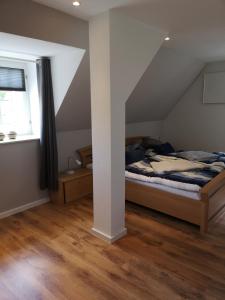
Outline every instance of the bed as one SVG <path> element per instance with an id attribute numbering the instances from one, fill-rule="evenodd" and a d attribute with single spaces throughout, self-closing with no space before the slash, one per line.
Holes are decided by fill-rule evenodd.
<path id="1" fill-rule="evenodd" d="M 183 220 L 199 226 L 201 233 L 206 233 L 208 229 L 208 223 L 225 205 L 225 171 L 223 171 L 203 187 L 201 188 L 199 192 L 185 192 L 178 191 L 174 188 L 164 187 L 157 184 L 151 184 L 132 179 L 133 178 L 126 178 L 126 200 L 169 215 Z M 91 146 L 89 146 L 78 150 L 79 155 L 80 155 L 83 167 L 86 167 L 92 163 L 92 150 Z M 130 145 L 141 142 L 144 137 L 133 137 L 126 139 L 126 145 Z"/>

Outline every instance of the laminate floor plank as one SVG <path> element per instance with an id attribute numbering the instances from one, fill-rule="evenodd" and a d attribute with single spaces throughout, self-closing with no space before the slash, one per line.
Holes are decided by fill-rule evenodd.
<path id="1" fill-rule="evenodd" d="M 190 299 L 225 300 L 225 209 L 211 221 L 208 235 L 201 235 L 197 227 L 179 220 L 127 202 L 126 217 L 126 225 L 128 229 L 128 235 L 111 245 L 93 236 L 90 232 L 92 224 L 92 199 L 88 197 L 64 206 L 57 206 L 50 203 L 7 218 L 0 221 L 0 236 L 1 240 L 0 253 L 0 300 L 93 300 L 141 300 L 156 299 L 163 300 Z"/>

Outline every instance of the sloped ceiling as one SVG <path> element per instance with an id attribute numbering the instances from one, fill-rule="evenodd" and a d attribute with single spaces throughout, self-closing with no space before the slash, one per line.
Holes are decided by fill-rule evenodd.
<path id="1" fill-rule="evenodd" d="M 203 61 L 214 61 L 220 59 L 224 59 L 225 39 L 224 41 L 225 25 L 225 2 L 221 0 L 169 0 L 107 0 L 89 0 L 81 1 L 81 6 L 77 8 L 72 7 L 70 0 L 33 0 L 42 4 L 58 9 L 75 16 L 87 19 L 96 14 L 107 9 L 112 8 L 118 9 L 122 12 L 140 20 L 154 27 L 169 33 L 172 39 L 164 46 L 169 48 L 161 48 L 135 89 L 127 103 L 127 122 L 140 122 L 164 119 L 182 95 L 198 74 L 204 65 Z M 64 101 L 61 106 L 56 118 L 57 130 L 73 130 L 87 128 L 91 128 L 90 87 L 89 56 L 87 52 L 70 87 Z M 85 33 L 78 37 L 88 39 Z"/>
<path id="2" fill-rule="evenodd" d="M 83 129 L 87 129 L 91 128 L 91 107 L 90 84 L 90 73 L 89 58 L 89 54 L 90 53 L 86 52 L 82 61 L 74 78 L 72 82 L 65 98 L 56 116 L 56 125 L 58 131 L 70 131 Z"/>
<path id="3" fill-rule="evenodd" d="M 126 106 L 127 118 L 127 122 L 138 122 L 158 120 L 163 120 L 168 114 L 186 90 L 203 68 L 204 64 L 202 61 L 188 56 L 173 49 L 162 47 L 157 54 L 135 89 L 131 96 L 128 100 Z"/>
<path id="4" fill-rule="evenodd" d="M 172 40 L 167 44 L 170 49 L 165 47 L 161 48 L 135 89 L 127 103 L 127 122 L 139 122 L 156 120 L 160 120 L 166 117 L 166 116 L 200 71 L 204 64 L 200 60 L 191 57 L 197 57 L 197 51 L 192 51 L 187 47 L 187 43 L 193 47 L 197 43 L 187 37 L 195 37 L 196 32 L 200 34 L 199 38 L 198 45 L 202 45 L 201 36 L 207 37 L 212 35 L 207 24 L 211 13 L 215 17 L 217 29 L 221 27 L 220 34 L 224 27 L 222 8 L 224 6 L 219 0 L 215 0 L 217 6 L 212 6 L 209 0 L 200 0 L 201 4 L 207 2 L 211 9 L 206 11 L 208 12 L 203 21 L 200 17 L 200 3 L 198 9 L 194 14 L 195 28 L 189 25 L 193 15 L 193 6 L 197 1 L 191 1 L 192 5 L 187 6 L 187 1 L 172 0 L 173 5 L 168 7 L 168 1 L 162 0 L 157 1 L 146 1 L 146 6 L 138 7 L 137 1 L 132 1 L 137 3 L 126 11 L 135 16 L 129 9 L 134 11 L 139 14 L 140 20 L 142 14 L 146 18 L 142 20 L 153 20 L 151 25 L 156 25 L 171 32 Z M 47 33 L 46 39 L 50 37 L 56 41 L 59 37 L 57 36 L 64 36 L 67 44 L 69 39 L 72 44 L 76 42 L 75 46 L 86 50 L 84 57 L 72 82 L 64 100 L 56 116 L 57 131 L 69 131 L 81 129 L 91 128 L 90 82 L 90 78 L 88 44 L 88 22 L 81 27 L 74 25 L 70 32 L 74 34 L 69 36 L 68 29 L 64 24 L 72 24 L 72 18 L 65 14 L 61 14 L 44 6 L 23 0 L 24 3 L 23 10 L 16 0 L 4 0 L 3 9 L 14 12 L 20 9 L 21 19 L 26 19 L 25 8 L 29 7 L 33 15 L 29 14 L 30 18 L 28 23 L 32 26 L 27 26 L 27 20 L 23 28 L 24 35 L 30 35 L 29 27 L 32 27 L 32 31 L 37 30 L 37 36 L 44 26 L 48 27 L 47 19 L 45 19 L 45 25 L 39 24 L 39 16 L 36 11 L 40 11 L 41 15 L 45 14 L 51 16 L 50 24 L 55 16 L 62 21 L 58 29 L 51 32 L 51 34 Z M 215 43 L 211 38 L 207 38 L 208 44 L 204 44 L 205 49 L 211 49 L 210 54 L 210 58 L 214 52 L 215 48 L 211 48 L 214 44 L 219 50 L 223 49 L 223 43 L 221 37 L 217 37 L 217 41 L 221 41 L 221 44 Z M 15 33 L 15 25 L 7 19 L 0 22 L 7 24 L 6 30 L 13 30 Z M 185 18 L 185 25 L 180 20 L 180 14 Z M 175 9 L 175 15 L 171 11 L 172 8 L 179 8 L 180 13 Z M 44 4 L 50 4 L 50 1 L 40 1 Z M 68 1 L 69 9 L 73 9 L 70 1 Z M 37 25 L 33 26 L 33 21 L 38 20 Z M 55 28 L 54 22 L 49 28 Z M 11 20 L 19 19 L 16 15 Z M 101 1 L 101 5 L 105 3 L 107 1 Z M 202 57 L 205 62 L 206 56 Z M 12 7 L 8 5 L 12 2 Z M 91 4 L 92 0 L 87 2 Z M 181 41 L 185 40 L 185 44 Z M 183 5 L 185 1 L 186 6 Z"/>
<path id="5" fill-rule="evenodd" d="M 161 120 L 165 118 L 179 100 L 189 86 L 194 80 L 204 66 L 203 62 L 197 59 L 188 56 L 173 49 L 162 47 L 158 52 L 131 95 L 126 104 L 126 123 Z M 56 117 L 57 130 L 61 131 L 91 128 L 91 115 L 90 92 L 90 83 L 89 78 L 90 74 L 89 65 L 89 58 L 87 53 L 79 68 L 62 105 Z"/>
<path id="6" fill-rule="evenodd" d="M 225 31 L 225 0 L 80 0 L 81 5 L 76 8 L 72 6 L 72 0 L 33 0 L 38 2 L 63 11 L 74 16 L 88 20 L 93 16 L 97 14 L 112 8 L 118 10 L 127 15 L 135 18 L 164 32 L 169 32 L 172 38 L 170 42 L 170 47 L 184 51 L 190 55 L 207 61 L 214 60 L 222 60 L 225 56 L 225 41 L 224 37 Z"/>
<path id="7" fill-rule="evenodd" d="M 205 62 L 225 59 L 225 0 L 219 0 L 130 0 L 81 0 L 81 6 L 77 8 L 73 7 L 71 0 L 32 0 L 48 6 L 55 8 L 76 17 L 88 20 L 94 15 L 110 8 L 117 9 L 122 13 L 126 14 L 165 32 L 169 32 L 171 39 L 158 53 L 127 102 L 127 122 L 138 122 L 156 120 L 162 120 L 166 116 L 201 70 Z M 91 127 L 89 56 L 87 52 L 58 113 L 56 122 L 58 130 L 73 130 Z M 1 0 L 0 3 L 15 2 L 10 11 L 10 17 L 8 22 L 9 26 L 18 20 L 18 16 L 11 17 L 15 6 L 18 0 Z M 77 30 L 74 36 L 88 41 L 88 33 Z M 67 35 L 61 23 L 57 28 L 62 34 Z M 88 51 L 88 47 L 82 47 L 79 43 L 75 45 Z M 51 22 L 46 21 L 45 26 L 51 26 Z M 57 37 L 59 33 L 56 29 L 53 34 Z M 29 26 L 25 23 L 24 30 L 28 30 Z M 70 17 L 64 14 L 63 21 Z M 23 19 L 27 16 L 25 7 Z M 39 17 L 37 27 L 39 28 Z M 3 19 L 6 14 L 2 14 Z"/>

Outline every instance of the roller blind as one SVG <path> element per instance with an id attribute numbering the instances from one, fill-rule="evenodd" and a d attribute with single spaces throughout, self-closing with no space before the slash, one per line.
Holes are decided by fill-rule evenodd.
<path id="1" fill-rule="evenodd" d="M 11 91 L 26 91 L 25 80 L 25 74 L 23 69 L 14 68 L 4 67 L 0 67 L 0 90 Z"/>

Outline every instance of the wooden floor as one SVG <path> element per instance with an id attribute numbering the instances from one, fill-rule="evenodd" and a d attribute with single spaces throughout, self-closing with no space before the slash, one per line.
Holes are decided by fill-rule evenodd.
<path id="1" fill-rule="evenodd" d="M 92 223 L 92 199 L 84 199 L 76 204 L 72 203 L 64 207 L 58 207 L 51 204 L 44 205 L 0 221 L 0 300 L 11 299 L 31 300 L 42 299 L 98 300 L 117 299 L 164 299 L 168 300 L 185 299 L 225 299 L 225 210 L 210 223 L 209 235 L 201 236 L 197 227 L 131 204 L 127 205 L 126 223 L 128 230 L 128 235 L 113 245 L 109 245 L 93 236 L 89 233 Z"/>

